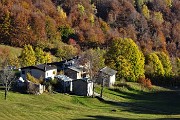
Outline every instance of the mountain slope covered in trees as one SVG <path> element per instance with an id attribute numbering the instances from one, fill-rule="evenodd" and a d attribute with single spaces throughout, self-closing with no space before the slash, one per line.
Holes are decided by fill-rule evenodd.
<path id="1" fill-rule="evenodd" d="M 97 49 L 102 49 L 108 53 L 103 53 L 100 61 L 105 61 L 107 66 L 108 65 L 119 71 L 119 76 L 123 76 L 133 81 L 137 81 L 139 77 L 144 77 L 144 74 L 152 79 L 163 76 L 170 78 L 174 75 L 178 77 L 179 73 L 180 41 L 180 0 L 0 0 L 0 43 L 3 44 L 18 47 L 23 47 L 29 44 L 35 49 L 41 49 L 46 52 L 49 52 L 58 58 L 58 60 L 67 59 L 80 54 L 84 51 L 87 53 L 88 49 L 95 49 L 95 53 L 102 50 Z M 128 45 L 130 50 L 135 47 L 137 51 L 141 51 L 137 54 L 143 58 L 140 58 L 135 55 L 130 58 L 121 52 L 127 52 Z M 138 59 L 143 60 L 141 72 L 135 71 L 139 68 L 137 62 Z M 0 54 L 4 54 L 6 50 L 0 48 Z M 17 56 L 14 61 L 23 58 Z M 123 47 L 115 47 L 116 44 Z M 128 78 L 133 75 L 134 73 L 134 78 Z M 124 65 L 124 71 L 121 70 Z M 115 48 L 114 52 L 111 51 Z M 114 56 L 111 59 L 110 56 Z"/>
<path id="2" fill-rule="evenodd" d="M 62 41 L 71 44 L 74 42 L 82 48 L 88 48 L 100 46 L 107 47 L 114 37 L 124 37 L 133 39 L 141 48 L 144 53 L 147 53 L 153 51 L 161 51 L 168 52 L 172 56 L 179 56 L 180 22 L 180 0 L 108 0 L 45 0 L 1 0 L 0 5 L 0 43 L 21 47 L 26 44 L 30 44 L 34 46 L 49 47 L 53 44 L 59 43 Z"/>

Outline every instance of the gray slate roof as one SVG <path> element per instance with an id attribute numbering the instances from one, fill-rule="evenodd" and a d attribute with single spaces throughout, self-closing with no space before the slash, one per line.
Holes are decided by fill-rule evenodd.
<path id="1" fill-rule="evenodd" d="M 54 77 L 64 81 L 72 81 L 72 79 L 65 75 L 58 75 Z"/>
<path id="2" fill-rule="evenodd" d="M 106 66 L 107 67 L 105 67 L 99 71 L 101 72 L 111 76 L 116 74 L 118 72 L 114 70 Z"/>
<path id="3" fill-rule="evenodd" d="M 46 71 L 50 70 L 57 69 L 57 67 L 53 65 L 41 64 L 34 66 L 29 66 L 21 68 L 22 69 L 37 69 L 45 72 Z"/>
<path id="4" fill-rule="evenodd" d="M 84 70 L 81 68 L 76 67 L 72 66 L 69 66 L 71 67 L 67 67 L 70 69 L 77 72 L 82 72 Z"/>

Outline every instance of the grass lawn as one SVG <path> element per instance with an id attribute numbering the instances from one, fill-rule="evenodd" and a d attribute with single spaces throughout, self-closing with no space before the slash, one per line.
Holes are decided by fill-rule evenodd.
<path id="1" fill-rule="evenodd" d="M 4 99 L 4 91 L 0 90 L 0 120 L 59 120 L 63 119 L 74 120 L 85 120 L 83 119 L 91 120 L 95 119 L 100 120 L 119 120 L 123 119 L 132 120 L 137 120 L 141 119 L 146 120 L 153 120 L 158 119 L 156 120 L 169 119 L 175 119 L 180 118 L 180 107 L 179 109 L 180 101 L 179 92 L 166 89 L 162 89 L 157 91 L 145 92 L 147 91 L 142 91 L 138 88 L 134 88 L 137 85 L 115 89 L 109 89 L 105 88 L 104 92 L 104 96 L 117 101 L 118 102 L 106 101 L 101 101 L 96 98 L 91 98 L 72 95 L 62 94 L 58 93 L 56 94 L 51 94 L 45 93 L 41 95 L 32 95 L 9 92 L 6 102 Z M 100 88 L 97 87 L 95 91 L 99 91 Z"/>

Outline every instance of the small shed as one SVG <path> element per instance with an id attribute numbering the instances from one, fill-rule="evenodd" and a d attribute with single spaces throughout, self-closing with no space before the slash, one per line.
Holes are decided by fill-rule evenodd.
<path id="1" fill-rule="evenodd" d="M 104 67 L 104 68 L 100 70 L 98 81 L 99 84 L 102 84 L 102 79 L 103 81 L 104 86 L 111 87 L 115 84 L 116 74 L 118 72 L 108 67 Z"/>
<path id="2" fill-rule="evenodd" d="M 55 80 L 56 78 L 60 84 L 59 83 L 60 87 L 60 92 L 67 93 L 71 93 L 72 91 L 72 79 L 68 77 L 65 75 L 59 75 L 55 76 Z"/>
<path id="3" fill-rule="evenodd" d="M 92 80 L 87 79 L 89 78 L 86 78 L 82 79 L 78 79 L 73 81 L 73 93 L 77 95 L 84 96 L 92 96 L 93 94 L 93 84 Z"/>

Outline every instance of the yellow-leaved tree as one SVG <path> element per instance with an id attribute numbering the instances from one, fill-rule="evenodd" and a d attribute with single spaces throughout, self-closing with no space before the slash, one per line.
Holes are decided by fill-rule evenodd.
<path id="1" fill-rule="evenodd" d="M 21 53 L 20 58 L 21 64 L 23 67 L 28 66 L 35 65 L 36 61 L 36 58 L 35 53 L 31 45 L 25 45 Z"/>
<path id="2" fill-rule="evenodd" d="M 112 44 L 109 49 L 109 50 L 106 55 L 106 64 L 111 67 L 118 71 L 117 76 L 118 74 L 119 78 L 124 78 L 128 81 L 137 81 L 140 77 L 144 77 L 144 56 L 142 52 L 141 52 L 139 48 L 133 40 L 129 38 L 117 38 L 113 40 Z"/>

